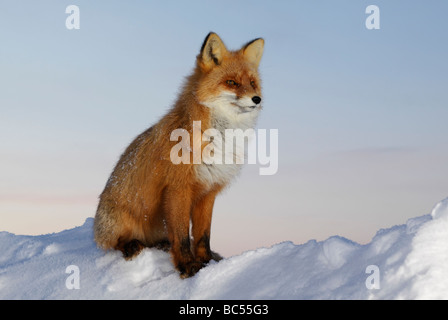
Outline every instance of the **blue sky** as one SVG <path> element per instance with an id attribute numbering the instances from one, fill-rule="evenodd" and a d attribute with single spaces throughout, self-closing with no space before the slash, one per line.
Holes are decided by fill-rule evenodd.
<path id="1" fill-rule="evenodd" d="M 0 230 L 26 234 L 53 232 L 78 225 L 95 213 L 97 198 L 121 152 L 134 137 L 157 121 L 173 103 L 183 79 L 192 69 L 202 41 L 209 31 L 217 32 L 229 48 L 236 48 L 257 37 L 265 38 L 265 52 L 260 68 L 263 80 L 264 106 L 257 128 L 279 129 L 279 170 L 275 176 L 259 176 L 257 165 L 246 165 L 240 178 L 216 201 L 212 241 L 217 251 L 229 254 L 286 240 L 300 243 L 312 238 L 320 240 L 335 234 L 366 243 L 378 228 L 404 223 L 406 219 L 429 212 L 435 203 L 448 195 L 448 75 L 448 35 L 447 4 L 443 1 L 245 1 L 232 4 L 215 1 L 98 1 L 94 3 L 87 1 L 3 1 L 0 5 L 0 144 Z M 80 7 L 80 30 L 67 30 L 65 8 L 72 3 Z M 380 8 L 380 30 L 367 30 L 365 9 L 372 3 Z"/>

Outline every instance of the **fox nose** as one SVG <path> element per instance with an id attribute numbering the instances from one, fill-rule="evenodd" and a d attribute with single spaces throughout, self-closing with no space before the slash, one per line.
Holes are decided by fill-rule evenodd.
<path id="1" fill-rule="evenodd" d="M 253 98 L 252 96 L 252 101 L 256 104 L 258 105 L 261 101 L 261 98 L 258 96 L 254 96 Z"/>

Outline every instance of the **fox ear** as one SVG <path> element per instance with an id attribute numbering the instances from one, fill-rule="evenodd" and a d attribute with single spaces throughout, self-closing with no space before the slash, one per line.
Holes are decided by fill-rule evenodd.
<path id="1" fill-rule="evenodd" d="M 198 57 L 198 63 L 203 69 L 208 70 L 212 68 L 217 65 L 220 65 L 224 56 L 227 54 L 227 49 L 222 41 L 216 33 L 210 32 L 205 39 Z"/>
<path id="2" fill-rule="evenodd" d="M 242 50 L 243 54 L 249 61 L 253 63 L 258 67 L 259 64 L 264 50 L 264 39 L 260 38 L 258 38 L 254 40 L 245 45 Z"/>

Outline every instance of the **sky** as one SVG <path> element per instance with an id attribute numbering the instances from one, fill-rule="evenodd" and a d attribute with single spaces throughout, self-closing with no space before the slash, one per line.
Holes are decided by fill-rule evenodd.
<path id="1" fill-rule="evenodd" d="M 192 70 L 202 42 L 210 30 L 218 33 L 229 49 L 238 49 L 250 40 L 260 37 L 265 38 L 265 49 L 260 68 L 263 84 L 263 108 L 256 129 L 278 129 L 278 171 L 275 175 L 261 176 L 257 164 L 246 165 L 240 176 L 216 201 L 211 236 L 213 250 L 229 255 L 283 241 L 302 243 L 310 239 L 322 240 L 336 234 L 361 243 L 368 243 L 378 229 L 404 223 L 407 219 L 430 212 L 434 204 L 448 195 L 448 18 L 448 4 L 443 1 L 254 1 L 248 0 L 235 3 L 196 0 L 192 1 L 75 1 L 1 1 L 0 10 L 0 230 L 21 234 L 39 234 L 55 232 L 80 225 L 95 214 L 98 198 L 118 158 L 133 138 L 159 120 L 174 102 L 183 80 Z M 373 4 L 379 8 L 379 29 L 366 29 L 366 7 Z M 76 4 L 80 11 L 80 28 L 68 30 L 66 7 Z"/>

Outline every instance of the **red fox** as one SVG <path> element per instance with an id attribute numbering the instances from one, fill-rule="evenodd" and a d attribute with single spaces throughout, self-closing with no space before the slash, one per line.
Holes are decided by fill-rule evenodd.
<path id="1" fill-rule="evenodd" d="M 194 121 L 200 121 L 202 132 L 212 127 L 222 133 L 227 129 L 246 129 L 254 127 L 261 107 L 261 86 L 258 68 L 264 49 L 264 40 L 260 38 L 253 40 L 236 51 L 229 51 L 217 34 L 210 32 L 206 38 L 196 59 L 196 65 L 193 72 L 186 80 L 175 104 L 159 122 L 136 137 L 121 156 L 101 194 L 94 222 L 94 237 L 98 246 L 104 249 L 115 249 L 121 251 L 125 259 L 132 259 L 145 247 L 155 247 L 171 251 L 173 263 L 182 278 L 191 277 L 212 259 L 218 260 L 222 257 L 210 250 L 210 234 L 212 215 L 215 198 L 239 172 L 241 164 L 224 164 L 202 163 L 175 164 L 170 159 L 170 152 L 176 142 L 171 141 L 170 136 L 174 129 L 182 129 L 192 134 Z M 202 149 L 213 141 L 208 142 L 200 140 L 191 143 L 199 143 Z"/>

